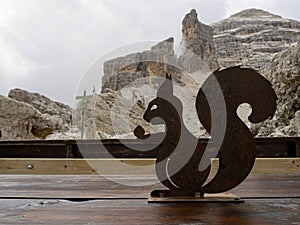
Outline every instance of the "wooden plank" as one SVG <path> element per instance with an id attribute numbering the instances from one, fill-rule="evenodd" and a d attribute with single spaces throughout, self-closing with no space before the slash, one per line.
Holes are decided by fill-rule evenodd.
<path id="1" fill-rule="evenodd" d="M 294 173 L 299 173 L 300 175 L 300 158 L 263 158 L 261 159 L 257 159 L 253 168 L 251 172 L 252 173 L 264 173 L 268 174 L 273 173 L 283 174 Z"/>
<path id="2" fill-rule="evenodd" d="M 145 199 L 139 199 L 101 200 L 81 202 L 74 202 L 58 200 L 2 200 L 0 202 L 0 223 L 3 224 L 101 224 L 105 225 L 116 224 L 136 224 L 145 225 L 154 224 L 158 225 L 181 224 L 226 224 L 230 225 L 251 224 L 270 224 L 274 225 L 291 224 L 299 224 L 300 218 L 300 199 L 261 199 L 248 200 L 244 203 L 239 204 L 229 203 L 211 203 L 203 204 L 199 203 L 191 204 L 148 204 Z"/>
<path id="3" fill-rule="evenodd" d="M 0 158 L 0 174 L 98 174 L 96 173 L 105 174 L 125 175 L 136 174 L 155 175 L 155 169 L 154 167 L 155 159 L 81 159 L 44 159 L 36 158 L 28 159 L 19 158 L 15 159 L 11 158 Z M 258 173 L 267 174 L 271 173 L 286 174 L 293 173 L 300 174 L 300 158 L 257 158 L 251 173 Z M 211 172 L 212 174 L 216 173 L 218 166 L 218 159 L 214 159 L 212 162 L 212 168 Z"/>
<path id="4" fill-rule="evenodd" d="M 0 175 L 0 198 L 27 198 L 76 199 L 82 200 L 93 199 L 111 199 L 126 198 L 130 199 L 137 198 L 141 198 L 146 199 L 152 190 L 156 190 L 167 189 L 157 180 L 156 176 L 136 175 L 109 176 L 91 175 Z M 250 174 L 242 184 L 229 192 L 243 198 L 292 198 L 300 197 L 300 176 L 297 174 Z"/>
<path id="5" fill-rule="evenodd" d="M 299 174 L 300 176 L 300 158 L 256 158 L 255 163 L 251 173 L 258 174 L 273 174 L 271 173 L 280 174 L 287 174 L 292 173 Z M 218 159 L 213 159 L 211 173 L 216 173 L 218 167 L 219 161 Z"/>
<path id="6" fill-rule="evenodd" d="M 0 174 L 114 174 L 118 175 L 141 174 L 155 175 L 154 167 L 155 159 L 86 159 L 40 159 L 39 158 L 25 159 L 21 158 L 17 159 L 6 158 L 2 158 L 0 161 Z"/>

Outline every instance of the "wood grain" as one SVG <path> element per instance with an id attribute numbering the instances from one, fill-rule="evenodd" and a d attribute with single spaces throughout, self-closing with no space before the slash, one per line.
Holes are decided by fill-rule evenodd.
<path id="1" fill-rule="evenodd" d="M 133 224 L 150 225 L 187 224 L 208 224 L 251 225 L 255 224 L 260 225 L 266 225 L 299 224 L 300 218 L 300 199 L 262 199 L 248 200 L 244 203 L 208 203 L 178 204 L 174 203 L 170 204 L 148 204 L 146 200 L 142 199 L 136 200 L 102 200 L 82 202 L 75 202 L 56 200 L 0 200 L 0 224 L 101 224 L 105 225 L 114 224 Z"/>
<path id="2" fill-rule="evenodd" d="M 141 176 L 126 175 L 119 176 L 115 175 L 111 176 L 87 175 L 0 175 L 0 198 L 43 198 L 78 199 L 96 199 L 103 198 L 107 199 L 126 198 L 140 198 L 147 199 L 150 192 L 156 189 L 166 189 L 158 181 L 156 176 L 143 175 Z M 300 197 L 300 175 L 294 174 L 281 175 L 275 174 L 252 174 L 240 185 L 229 192 L 243 198 L 279 198 L 277 197 L 293 198 Z"/>
<path id="3" fill-rule="evenodd" d="M 114 176 L 107 178 L 97 175 L 0 175 L 0 224 L 103 224 L 107 225 L 114 224 L 221 224 L 250 224 L 270 224 L 274 225 L 291 224 L 299 224 L 300 218 L 300 174 L 252 174 L 240 185 L 231 192 L 243 198 L 245 202 L 239 203 L 147 203 L 147 197 L 153 189 L 162 189 L 162 185 L 156 182 L 155 176 Z M 150 181 L 154 184 L 141 186 Z M 130 184 L 125 186 L 122 182 Z"/>
<path id="4" fill-rule="evenodd" d="M 155 169 L 154 167 L 155 159 L 104 159 L 55 159 L 51 158 L 45 159 L 35 158 L 29 159 L 20 158 L 16 159 L 12 158 L 0 158 L 0 174 L 79 174 L 98 174 L 131 175 L 155 175 Z M 272 173 L 283 174 L 287 174 L 291 173 L 300 174 L 300 158 L 257 158 L 251 173 L 256 173 L 267 174 Z M 218 165 L 218 159 L 213 159 L 211 173 L 213 174 L 217 171 Z"/>

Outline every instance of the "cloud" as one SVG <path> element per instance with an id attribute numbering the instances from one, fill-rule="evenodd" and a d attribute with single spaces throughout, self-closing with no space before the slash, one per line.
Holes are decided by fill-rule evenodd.
<path id="1" fill-rule="evenodd" d="M 184 15 L 194 8 L 197 10 L 199 18 L 202 22 L 209 24 L 225 17 L 225 5 L 223 0 L 213 0 L 209 1 L 201 0 L 191 0 L 187 1 L 181 0 L 154 0 L 150 1 L 146 0 L 136 0 L 126 1 L 126 5 L 123 0 L 104 0 L 103 3 L 119 17 L 126 24 L 130 32 L 134 29 L 137 33 L 136 38 L 142 38 L 142 40 L 160 40 L 165 37 L 174 36 L 178 44 L 181 40 L 181 23 Z"/>
<path id="2" fill-rule="evenodd" d="M 34 66 L 34 63 L 25 60 L 21 54 L 16 50 L 12 44 L 8 44 L 8 41 L 0 37 L 0 71 L 1 77 L 0 88 L 3 89 L 7 89 L 11 86 L 14 85 L 22 79 L 24 79 L 28 78 Z"/>
<path id="3" fill-rule="evenodd" d="M 91 1 L 85 1 L 81 0 L 75 1 L 33 1 L 35 0 L 19 1 L 9 0 L 11 1 L 2 1 L 0 7 L 0 15 L 3 15 L 0 20 L 0 45 L 1 49 L 0 58 L 0 70 L 1 94 L 7 93 L 8 89 L 16 86 L 43 93 L 50 96 L 55 99 L 66 102 L 71 103 L 77 84 L 84 72 L 91 62 L 116 45 L 119 39 L 126 38 L 126 27 L 124 27 L 123 22 L 100 2 L 95 0 Z"/>

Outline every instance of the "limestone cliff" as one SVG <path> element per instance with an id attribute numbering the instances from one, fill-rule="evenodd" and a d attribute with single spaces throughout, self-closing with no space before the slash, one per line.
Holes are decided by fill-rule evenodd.
<path id="1" fill-rule="evenodd" d="M 277 110 L 273 119 L 266 121 L 259 125 L 253 126 L 253 129 L 258 136 L 266 136 L 270 135 L 275 136 L 295 136 L 299 135 L 300 131 L 299 121 L 300 105 L 300 37 L 299 37 L 297 46 L 288 49 L 279 53 L 272 59 L 270 64 L 264 69 L 263 74 L 270 80 L 277 95 L 278 99 L 277 103 L 278 105 Z"/>
<path id="2" fill-rule="evenodd" d="M 197 59 L 193 59 L 195 53 L 201 60 L 203 60 L 212 71 L 216 70 L 219 66 L 217 60 L 216 52 L 215 47 L 213 41 L 213 28 L 200 22 L 198 19 L 196 10 L 194 9 L 189 12 L 191 13 L 186 14 L 182 22 L 182 40 L 181 45 L 186 49 L 183 55 L 179 57 L 179 64 L 185 71 L 190 72 L 196 72 L 199 68 L 198 62 L 197 64 Z"/>
<path id="3" fill-rule="evenodd" d="M 219 22 L 212 24 L 214 31 L 214 41 L 217 53 L 218 61 L 221 67 L 227 67 L 237 65 L 244 65 L 261 71 L 264 66 L 279 52 L 296 45 L 298 35 L 300 35 L 300 22 L 284 18 L 259 9 L 247 9 L 231 16 L 228 18 Z"/>
<path id="4" fill-rule="evenodd" d="M 149 83 L 152 80 L 147 78 L 161 76 L 159 77 L 165 76 L 165 71 L 170 71 L 172 66 L 176 63 L 176 59 L 173 48 L 174 41 L 173 38 L 169 38 L 154 46 L 149 50 L 143 52 L 135 53 L 130 54 L 123 57 L 119 57 L 105 62 L 103 66 L 104 68 L 103 72 L 104 74 L 102 80 L 102 92 L 106 92 L 106 89 L 110 89 L 115 91 L 119 90 L 123 88 L 127 85 L 139 78 L 145 78 L 145 82 Z"/>

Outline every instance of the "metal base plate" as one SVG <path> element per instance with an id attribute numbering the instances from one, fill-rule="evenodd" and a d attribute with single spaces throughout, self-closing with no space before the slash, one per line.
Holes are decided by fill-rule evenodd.
<path id="1" fill-rule="evenodd" d="M 202 197 L 184 196 L 167 196 L 161 195 L 161 197 L 159 196 L 154 196 L 150 194 L 148 198 L 148 203 L 221 203 L 243 203 L 244 201 L 239 197 L 233 194 L 229 193 L 220 193 L 216 194 L 206 194 Z M 156 193 L 161 191 L 156 190 L 152 192 Z M 163 193 L 167 190 L 162 190 L 161 193 Z"/>

